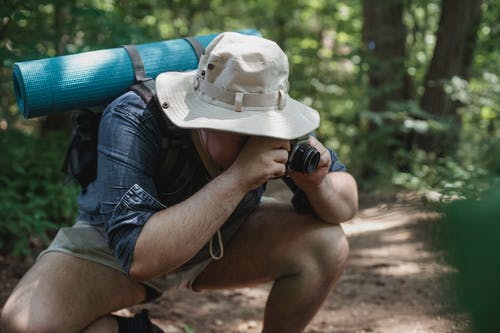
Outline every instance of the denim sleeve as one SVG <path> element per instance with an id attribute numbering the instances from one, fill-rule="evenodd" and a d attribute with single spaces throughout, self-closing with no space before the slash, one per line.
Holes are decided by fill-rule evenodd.
<path id="1" fill-rule="evenodd" d="M 129 272 L 133 256 L 135 244 L 142 228 L 146 221 L 156 212 L 166 207 L 137 184 L 134 184 L 123 196 L 113 211 L 110 221 L 106 226 L 106 231 L 108 235 L 108 240 L 113 249 L 114 254 L 126 272 Z"/>
<path id="2" fill-rule="evenodd" d="M 137 95 L 129 93 L 106 109 L 100 122 L 98 150 L 98 170 L 95 190 L 100 197 L 100 212 L 104 220 L 109 246 L 125 271 L 129 271 L 137 238 L 144 224 L 154 213 L 164 208 L 155 198 L 157 194 L 154 178 L 161 150 L 160 135 L 154 119 L 142 101 Z"/>
<path id="3" fill-rule="evenodd" d="M 314 211 L 304 191 L 301 190 L 293 181 L 290 177 L 283 177 L 282 179 L 291 190 L 293 192 L 292 203 L 296 209 L 298 211 L 302 213 L 313 213 Z M 329 172 L 345 172 L 346 168 L 344 164 L 339 161 L 336 153 L 332 149 L 328 148 L 331 156 L 331 163 L 330 167 Z"/>

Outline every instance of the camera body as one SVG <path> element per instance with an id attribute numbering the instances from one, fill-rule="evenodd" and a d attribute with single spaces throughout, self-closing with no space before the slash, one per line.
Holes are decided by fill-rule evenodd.
<path id="1" fill-rule="evenodd" d="M 320 158 L 320 153 L 313 147 L 308 144 L 308 137 L 307 135 L 291 141 L 291 148 L 288 159 L 287 164 L 288 167 L 293 170 L 304 173 L 311 173 L 315 171 L 318 165 Z"/>

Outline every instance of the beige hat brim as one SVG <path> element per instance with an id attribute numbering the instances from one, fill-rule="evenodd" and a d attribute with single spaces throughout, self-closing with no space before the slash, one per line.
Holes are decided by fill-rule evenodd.
<path id="1" fill-rule="evenodd" d="M 268 108 L 245 108 L 241 111 L 235 111 L 233 106 L 222 103 L 199 93 L 194 90 L 194 82 L 196 71 L 188 72 L 168 72 L 160 74 L 156 79 L 156 90 L 160 105 L 167 116 L 176 126 L 183 128 L 205 128 L 240 133 L 249 135 L 273 137 L 290 140 L 303 136 L 318 128 L 320 119 L 317 111 L 287 96 L 285 107 L 281 110 L 276 107 Z"/>

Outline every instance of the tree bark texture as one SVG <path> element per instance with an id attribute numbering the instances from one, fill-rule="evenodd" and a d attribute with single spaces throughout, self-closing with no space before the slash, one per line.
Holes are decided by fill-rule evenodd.
<path id="1" fill-rule="evenodd" d="M 420 102 L 421 108 L 437 118 L 448 122 L 450 128 L 444 133 L 430 133 L 426 135 L 416 137 L 416 142 L 419 147 L 429 151 L 434 151 L 439 154 L 457 145 L 460 128 L 460 119 L 457 113 L 458 102 L 452 100 L 443 89 L 443 85 L 455 75 L 467 80 L 470 73 L 478 28 L 481 16 L 481 6 L 482 0 L 442 0 L 441 14 L 434 53 L 425 80 L 425 90 Z"/>
<path id="2" fill-rule="evenodd" d="M 53 23 L 54 30 L 53 34 L 54 45 L 57 56 L 64 55 L 66 46 L 69 41 L 69 35 L 67 31 L 72 18 L 72 5 L 61 0 L 54 2 Z M 69 112 L 64 113 L 59 113 L 47 115 L 41 119 L 40 128 L 41 134 L 53 131 L 64 131 L 71 132 L 71 116 Z"/>
<path id="3" fill-rule="evenodd" d="M 390 102 L 404 101 L 410 97 L 410 81 L 405 68 L 405 60 L 406 50 L 405 46 L 406 30 L 402 20 L 404 7 L 404 0 L 389 0 L 383 1 L 363 0 L 363 21 L 362 38 L 366 53 L 364 57 L 369 66 L 368 74 L 369 84 L 369 110 L 376 112 L 388 111 Z M 386 119 L 381 124 L 372 121 L 360 125 L 360 131 L 369 143 L 366 145 L 367 153 L 377 157 L 382 161 L 393 161 L 394 169 L 405 170 L 408 166 L 406 162 L 395 157 L 400 149 L 408 149 L 406 134 L 398 133 L 400 124 L 390 119 Z M 380 173 L 376 166 L 382 163 L 375 162 L 360 166 L 360 174 L 362 178 L 370 178 Z"/>
<path id="4" fill-rule="evenodd" d="M 405 57 L 405 48 L 406 30 L 403 24 L 402 19 L 404 4 L 403 0 L 393 0 L 381 1 L 363 0 L 363 25 L 362 36 L 364 44 L 367 50 L 367 55 L 366 59 L 369 64 L 369 81 L 371 92 L 369 108 L 374 111 L 381 111 L 387 108 L 388 102 L 393 101 L 399 101 L 408 98 L 409 93 L 407 77 L 404 63 Z"/>

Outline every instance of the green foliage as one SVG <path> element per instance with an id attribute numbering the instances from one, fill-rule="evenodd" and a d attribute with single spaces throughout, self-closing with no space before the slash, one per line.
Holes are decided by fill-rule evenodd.
<path id="1" fill-rule="evenodd" d="M 291 96 L 320 110 L 322 122 L 316 134 L 336 151 L 357 179 L 362 191 L 381 189 L 434 190 L 473 197 L 500 182 L 500 86 L 498 72 L 500 65 L 500 27 L 497 23 L 500 12 L 497 0 L 484 0 L 472 71 L 467 82 L 457 76 L 446 83 L 446 90 L 454 100 L 461 103 L 460 112 L 461 123 L 452 123 L 425 113 L 418 107 L 426 71 L 433 54 L 439 22 L 441 1 L 412 0 L 404 2 L 403 22 L 406 28 L 406 57 L 402 60 L 410 83 L 409 100 L 391 103 L 380 113 L 369 110 L 369 98 L 390 88 L 389 84 L 372 90 L 368 83 L 369 65 L 381 66 L 385 63 L 373 64 L 362 41 L 363 10 L 361 1 L 295 0 L 204 1 L 198 0 L 141 0 L 133 1 L 111 0 L 76 0 L 71 2 L 60 0 L 6 0 L 0 8 L 0 89 L 1 184 L 2 189 L 0 206 L 10 212 L 0 230 L 3 249 L 11 249 L 17 241 L 6 233 L 20 235 L 27 249 L 29 235 L 54 229 L 60 222 L 69 223 L 74 207 L 74 188 L 61 187 L 57 173 L 63 154 L 56 143 L 60 139 L 44 137 L 38 138 L 13 130 L 21 128 L 24 133 L 37 133 L 37 120 L 27 122 L 20 118 L 14 99 L 12 85 L 12 66 L 14 62 L 107 48 L 132 43 L 138 44 L 190 35 L 255 27 L 266 37 L 274 40 L 286 51 L 290 61 Z M 448 130 L 452 125 L 461 128 L 458 150 L 439 157 L 431 151 L 423 151 L 413 147 L 412 138 L 416 133 L 437 133 Z M 17 252 L 25 252 L 19 244 Z M 52 170 L 41 175 L 43 169 Z"/>
<path id="2" fill-rule="evenodd" d="M 483 194 L 481 200 L 469 200 L 455 202 L 445 207 L 440 243 L 440 247 L 446 251 L 448 261 L 458 270 L 455 281 L 455 289 L 463 306 L 471 313 L 477 332 L 500 332 L 500 322 L 498 318 L 498 310 L 500 306 L 500 267 L 497 263 L 500 255 L 500 244 L 498 240 L 500 236 L 500 187 L 495 191 Z"/>
<path id="3" fill-rule="evenodd" d="M 50 236 L 56 229 L 73 221 L 76 211 L 76 199 L 78 188 L 73 185 L 63 185 L 64 176 L 60 168 L 67 138 L 57 133 L 43 138 L 39 138 L 13 130 L 0 131 L 0 171 L 0 210 L 2 214 L 2 221 L 0 225 L 0 252 L 8 251 L 18 255 L 31 256 L 31 246 L 40 244 L 31 244 L 41 242 L 46 245 Z"/>

